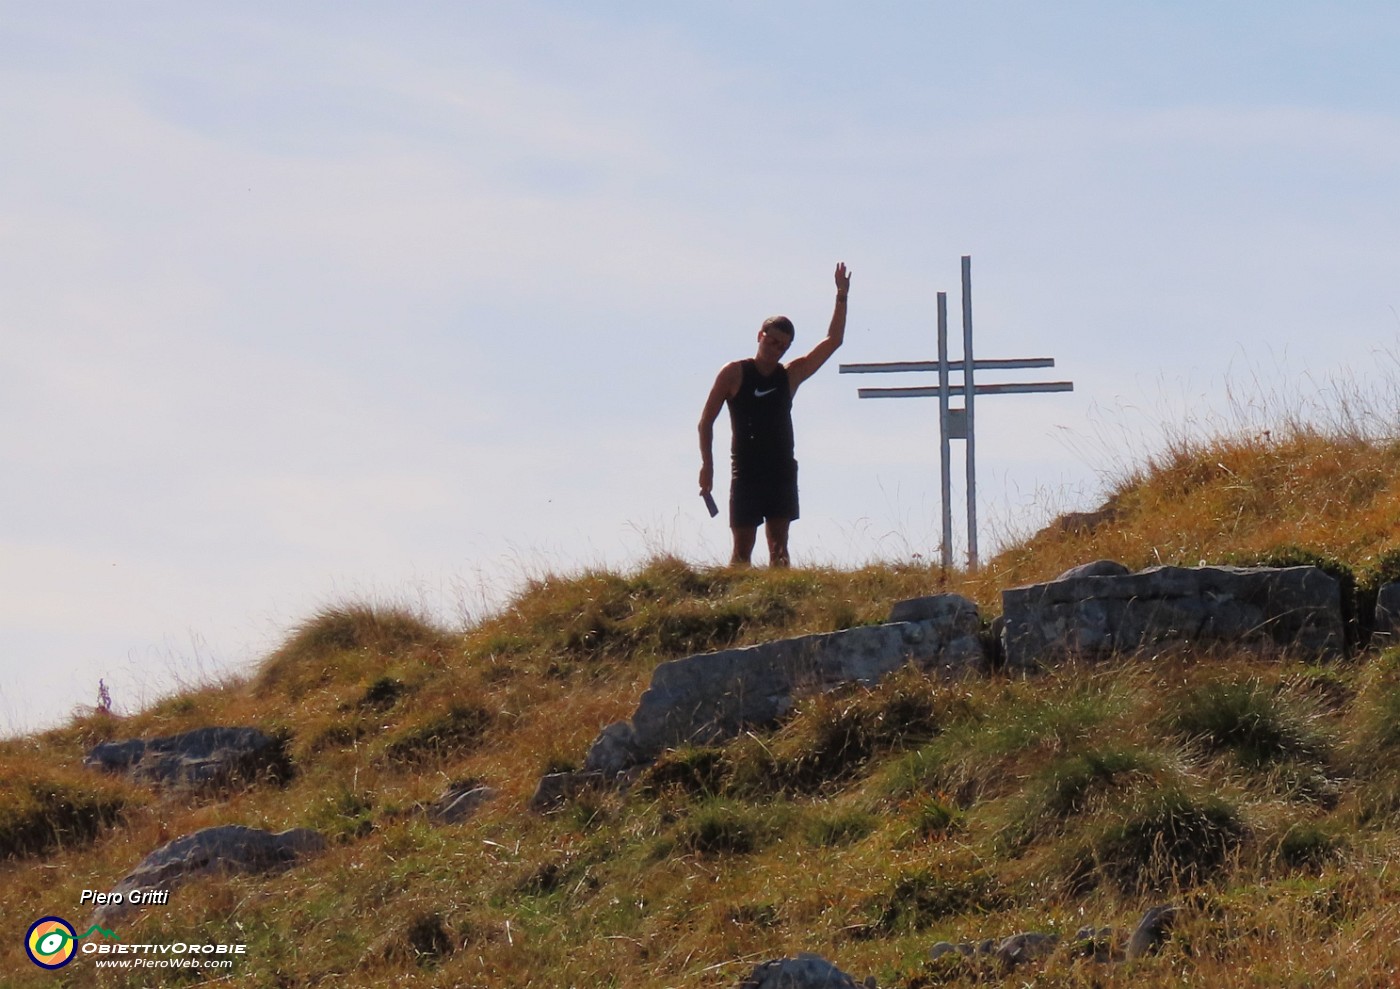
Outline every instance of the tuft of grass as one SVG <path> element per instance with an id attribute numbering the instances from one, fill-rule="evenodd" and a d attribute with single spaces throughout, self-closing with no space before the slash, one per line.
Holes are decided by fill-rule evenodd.
<path id="1" fill-rule="evenodd" d="M 1389 767 L 1400 750 L 1400 649 L 1388 651 L 1368 665 L 1363 678 L 1353 717 L 1353 758 L 1373 773 Z"/>
<path id="2" fill-rule="evenodd" d="M 927 840 L 943 838 L 963 827 L 964 815 L 961 810 L 942 796 L 936 795 L 918 802 L 915 814 L 914 827 L 915 833 L 920 839 Z"/>
<path id="3" fill-rule="evenodd" d="M 863 774 L 875 756 L 920 744 L 938 733 L 940 716 L 936 699 L 937 685 L 917 671 L 907 670 L 878 687 L 829 692 L 802 701 L 796 714 L 765 742 L 754 737 L 755 742 L 737 749 L 730 772 L 732 788 L 739 793 L 776 793 L 809 794 L 838 790 Z"/>
<path id="4" fill-rule="evenodd" d="M 78 779 L 67 773 L 51 774 L 24 767 L 13 767 L 0 776 L 0 861 L 47 855 L 56 851 L 88 845 L 106 830 L 120 824 L 129 806 L 129 796 L 123 787 L 91 779 Z"/>
<path id="5" fill-rule="evenodd" d="M 717 797 L 724 791 L 729 768 L 725 750 L 719 748 L 685 746 L 664 753 L 643 771 L 636 785 L 638 792 L 650 796 L 657 796 L 670 792 L 678 792 L 693 797 Z"/>
<path id="6" fill-rule="evenodd" d="M 693 599 L 677 602 L 666 600 L 651 604 L 632 615 L 627 633 L 646 643 L 659 655 L 683 655 L 714 651 L 728 647 L 737 642 L 747 623 L 755 620 L 755 615 L 740 602 L 726 600 Z"/>
<path id="7" fill-rule="evenodd" d="M 1128 701 L 1120 694 L 1126 689 L 1106 678 L 1068 669 L 1052 673 L 1046 679 L 991 683 L 975 695 L 947 689 L 940 700 L 942 735 L 897 761 L 887 773 L 884 787 L 888 795 L 898 800 L 918 793 L 947 792 L 962 807 L 1019 786 L 1023 764 L 1076 747 L 1123 716 Z"/>
<path id="8" fill-rule="evenodd" d="M 434 654 L 439 658 L 451 652 L 457 642 L 453 637 L 419 617 L 401 609 L 351 605 L 326 610 L 301 625 L 282 646 L 264 661 L 254 679 L 254 692 L 263 698 L 274 692 L 281 692 L 294 699 L 320 687 L 358 678 L 367 662 L 378 665 L 386 658 L 400 656 L 412 652 Z"/>
<path id="9" fill-rule="evenodd" d="M 807 823 L 805 831 L 808 842 L 817 847 L 833 848 L 853 844 L 862 840 L 874 833 L 878 828 L 879 820 L 873 813 L 858 809 L 845 809 L 818 814 Z"/>
<path id="10" fill-rule="evenodd" d="M 307 825 L 320 832 L 331 842 L 343 844 L 365 838 L 374 830 L 376 803 L 374 794 L 354 791 L 342 785 L 328 795 L 316 806 L 312 808 L 307 819 Z"/>
<path id="11" fill-rule="evenodd" d="M 703 856 L 744 855 L 756 852 L 782 831 L 782 813 L 730 800 L 718 799 L 699 804 L 675 829 L 674 840 L 676 846 L 683 851 Z"/>
<path id="12" fill-rule="evenodd" d="M 1212 752 L 1230 752 L 1246 769 L 1258 769 L 1284 760 L 1321 761 L 1328 757 L 1330 749 L 1328 742 L 1299 704 L 1276 689 L 1251 679 L 1243 682 L 1215 681 L 1201 685 L 1182 696 L 1167 720 L 1169 729 L 1193 744 L 1197 744 Z"/>
<path id="13" fill-rule="evenodd" d="M 495 719 L 491 711 L 479 705 L 459 703 L 452 706 L 446 713 L 407 730 L 391 740 L 384 750 L 385 757 L 390 763 L 421 765 L 444 760 L 469 751 L 479 744 Z"/>
<path id="14" fill-rule="evenodd" d="M 1290 827 L 1278 838 L 1275 854 L 1280 862 L 1291 868 L 1319 869 L 1340 859 L 1347 845 L 1346 839 L 1327 826 L 1313 822 L 1304 822 Z"/>
<path id="15" fill-rule="evenodd" d="M 402 681 L 389 676 L 380 676 L 365 688 L 364 692 L 354 705 L 358 708 L 370 710 L 381 714 L 393 708 L 409 691 L 409 687 Z"/>
<path id="16" fill-rule="evenodd" d="M 362 967 L 384 966 L 393 969 L 413 968 L 430 969 L 451 955 L 466 938 L 448 930 L 444 916 L 439 911 L 422 911 L 414 914 L 406 921 L 395 925 L 394 929 L 380 938 L 362 960 Z"/>
<path id="17" fill-rule="evenodd" d="M 452 936 L 448 932 L 444 925 L 442 916 L 437 913 L 426 913 L 419 915 L 411 920 L 406 930 L 406 940 L 415 957 L 415 961 L 420 965 L 428 965 L 450 954 L 455 948 Z"/>
<path id="18" fill-rule="evenodd" d="M 809 793 L 843 783 L 859 774 L 874 753 L 878 744 L 878 727 L 873 710 L 859 698 L 827 695 L 816 699 L 775 741 L 771 780 L 775 788 L 801 793 Z"/>
<path id="19" fill-rule="evenodd" d="M 557 655 L 590 664 L 642 654 L 665 657 L 724 648 L 738 641 L 746 627 L 784 621 L 792 613 L 779 602 L 756 602 L 727 593 L 735 583 L 732 573 L 716 569 L 699 570 L 668 556 L 652 562 L 634 575 L 622 575 L 591 571 L 565 582 L 549 578 L 531 583 L 510 605 L 504 620 L 523 627 L 524 634 L 498 631 L 493 643 L 525 641 L 543 645 Z"/>
<path id="20" fill-rule="evenodd" d="M 776 905 L 770 902 L 740 904 L 729 908 L 727 912 L 727 919 L 730 923 L 764 929 L 770 929 L 778 926 L 780 919 L 779 911 Z"/>
<path id="21" fill-rule="evenodd" d="M 938 922 L 957 916 L 973 916 L 1002 909 L 1009 903 L 1009 896 L 994 875 L 984 870 L 946 874 L 926 866 L 901 871 L 884 891 L 869 898 L 863 907 L 874 932 L 884 936 L 921 931 Z"/>
<path id="22" fill-rule="evenodd" d="M 1159 767 L 1161 761 L 1149 753 L 1134 749 L 1107 749 L 1083 751 L 1056 761 L 1047 772 L 1042 773 L 1039 782 L 1043 788 L 1045 812 L 1061 818 L 1083 813 L 1097 789 L 1121 786 L 1125 778 L 1146 774 Z"/>
<path id="23" fill-rule="evenodd" d="M 1091 748 L 1058 757 L 1032 775 L 1004 836 L 1008 848 L 1016 849 L 1040 838 L 1055 834 L 1066 820 L 1100 809 L 1123 791 L 1160 774 L 1164 768 L 1161 756 L 1138 748 Z"/>
<path id="24" fill-rule="evenodd" d="M 939 579 L 927 568 L 868 567 L 858 571 L 697 568 L 672 557 L 661 557 L 626 575 L 592 570 L 568 578 L 551 576 L 530 582 L 501 613 L 468 634 L 467 651 L 497 665 L 506 660 L 533 665 L 545 674 L 565 681 L 581 673 L 600 675 L 616 664 L 650 663 L 685 655 L 756 643 L 781 636 L 827 631 L 883 621 L 891 601 L 924 593 Z"/>
<path id="25" fill-rule="evenodd" d="M 1216 795 L 1198 797 L 1172 786 L 1137 793 L 1117 809 L 1111 822 L 1094 828 L 1088 845 L 1072 868 L 1071 881 L 1075 887 L 1090 887 L 1103 880 L 1124 894 L 1134 895 L 1191 888 L 1216 876 L 1248 837 L 1249 831 L 1235 806 Z"/>

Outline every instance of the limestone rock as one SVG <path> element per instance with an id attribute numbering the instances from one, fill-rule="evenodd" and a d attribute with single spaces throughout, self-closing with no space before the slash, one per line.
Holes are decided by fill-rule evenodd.
<path id="1" fill-rule="evenodd" d="M 872 684 L 909 663 L 951 677 L 986 670 L 987 658 L 979 637 L 980 623 L 975 604 L 954 595 L 940 595 L 939 618 L 855 628 L 687 657 L 659 664 L 631 719 L 606 727 L 588 752 L 583 769 L 611 776 L 655 759 L 662 751 L 683 744 L 709 744 L 733 738 L 749 727 L 772 725 L 792 710 L 797 694 L 852 683 Z"/>
<path id="2" fill-rule="evenodd" d="M 147 743 L 141 739 L 126 739 L 128 740 L 99 743 L 87 753 L 83 761 L 84 766 L 112 773 L 126 772 L 139 763 L 146 749 Z"/>
<path id="3" fill-rule="evenodd" d="M 1114 949 L 1115 929 L 1109 926 L 1099 927 L 1089 925 L 1080 928 L 1075 934 L 1071 947 L 1072 953 L 1080 957 L 1091 958 L 1097 962 L 1108 962 L 1114 960 Z"/>
<path id="4" fill-rule="evenodd" d="M 1133 959 L 1155 953 L 1168 938 L 1177 914 L 1177 907 L 1170 905 L 1159 905 L 1148 909 L 1129 939 L 1126 951 L 1126 958 Z"/>
<path id="5" fill-rule="evenodd" d="M 146 740 L 136 739 L 102 743 L 91 749 L 84 759 L 84 765 L 110 772 L 124 772 L 136 780 L 157 785 L 205 789 L 265 778 L 284 780 L 291 776 L 291 766 L 281 742 L 257 729 L 249 727 L 206 727 L 179 734 Z"/>
<path id="6" fill-rule="evenodd" d="M 94 916 L 94 922 L 105 924 L 127 913 L 136 906 L 129 894 L 135 891 L 169 891 L 192 877 L 215 871 L 253 873 L 277 871 L 289 867 L 301 858 L 323 851 L 327 843 L 317 831 L 301 828 L 275 833 L 237 825 L 224 825 L 204 829 L 177 839 L 153 851 L 110 891 L 123 894 L 122 901 L 101 907 Z"/>
<path id="7" fill-rule="evenodd" d="M 904 600 L 893 605 L 888 620 L 891 623 L 925 621 L 934 621 L 942 623 L 958 623 L 966 620 L 969 615 L 976 617 L 977 612 L 976 605 L 968 599 L 958 594 L 945 593 Z"/>
<path id="8" fill-rule="evenodd" d="M 1068 569 L 1056 579 L 1061 580 L 1073 579 L 1079 577 L 1098 577 L 1125 576 L 1132 572 L 1126 565 L 1112 560 L 1102 559 Z"/>
<path id="9" fill-rule="evenodd" d="M 1010 936 L 1002 941 L 996 948 L 995 955 L 998 961 L 1008 968 L 1013 968 L 1023 963 L 1045 957 L 1053 951 L 1059 940 L 1058 935 L 1035 932 L 1027 932 Z"/>
<path id="10" fill-rule="evenodd" d="M 595 772 L 611 778 L 625 771 L 629 768 L 649 761 L 656 754 L 647 752 L 638 740 L 632 725 L 627 722 L 617 722 L 604 728 L 592 744 L 585 758 L 585 765 L 590 772 Z"/>
<path id="11" fill-rule="evenodd" d="M 1382 647 L 1386 647 L 1400 643 L 1400 583 L 1386 583 L 1379 588 L 1376 604 L 1373 629 L 1376 636 L 1376 644 Z"/>
<path id="12" fill-rule="evenodd" d="M 1026 672 L 1072 656 L 1098 658 L 1166 643 L 1284 648 L 1319 657 L 1342 655 L 1345 646 L 1339 584 L 1316 567 L 1245 568 L 1223 567 L 1160 567 L 1118 576 L 1079 576 L 1003 591 L 1003 642 L 1007 669 Z"/>
<path id="13" fill-rule="evenodd" d="M 1180 908 L 1168 904 L 1153 907 L 1146 912 L 1132 934 L 1124 951 L 1115 944 L 1116 932 L 1114 928 L 1089 925 L 1081 928 L 1062 951 L 1070 957 L 1090 959 L 1098 963 L 1110 963 L 1139 958 L 1158 951 L 1169 935 Z M 1047 957 L 1059 950 L 1060 937 L 1055 934 L 1029 932 L 1010 936 L 1000 941 L 987 939 L 978 944 L 966 940 L 957 944 L 942 940 L 931 947 L 930 956 L 934 962 L 951 954 L 959 954 L 971 964 L 985 965 L 988 960 L 996 963 L 1004 975 L 1025 962 Z"/>
<path id="14" fill-rule="evenodd" d="M 475 814 L 482 804 L 496 797 L 498 791 L 488 786 L 470 784 L 451 788 L 429 807 L 428 816 L 432 821 L 442 824 L 454 824 L 463 822 Z"/>
<path id="15" fill-rule="evenodd" d="M 775 959 L 756 966 L 748 977 L 738 985 L 737 989 L 874 989 L 874 979 L 867 979 L 865 983 L 860 983 L 825 959 L 815 954 L 803 953 L 794 958 Z"/>
<path id="16" fill-rule="evenodd" d="M 1097 928 L 1091 925 L 1086 925 L 1077 931 L 1074 938 L 1076 942 L 1111 940 L 1115 933 L 1114 928 L 1108 926 Z"/>

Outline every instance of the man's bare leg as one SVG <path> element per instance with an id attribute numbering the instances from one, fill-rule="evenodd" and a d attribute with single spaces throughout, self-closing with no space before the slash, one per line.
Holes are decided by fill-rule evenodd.
<path id="1" fill-rule="evenodd" d="M 730 562 L 730 566 L 750 566 L 752 552 L 756 542 L 757 526 L 735 526 L 731 528 L 733 536 L 733 554 Z"/>
<path id="2" fill-rule="evenodd" d="M 777 568 L 787 568 L 790 564 L 788 549 L 788 535 L 791 520 L 770 518 L 766 521 L 765 530 L 769 551 L 770 566 Z"/>

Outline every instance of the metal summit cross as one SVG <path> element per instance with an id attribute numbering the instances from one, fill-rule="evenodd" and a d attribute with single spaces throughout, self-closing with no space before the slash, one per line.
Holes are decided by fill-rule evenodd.
<path id="1" fill-rule="evenodd" d="M 963 357 L 961 361 L 951 362 L 948 355 L 947 299 L 945 292 L 937 292 L 937 361 L 843 364 L 839 366 L 840 373 L 861 373 L 937 371 L 938 385 L 926 387 L 858 388 L 858 398 L 938 397 L 939 402 L 942 527 L 941 564 L 946 569 L 952 566 L 951 461 L 950 440 L 965 440 L 969 570 L 978 568 L 975 461 L 974 395 L 1064 392 L 1073 390 L 1073 382 L 979 384 L 974 381 L 974 371 L 1054 367 L 1054 358 L 989 359 L 973 360 L 970 257 L 961 257 L 963 335 Z M 950 408 L 950 399 L 956 396 L 963 397 L 963 408 Z M 951 383 L 950 375 L 962 372 L 962 383 Z"/>

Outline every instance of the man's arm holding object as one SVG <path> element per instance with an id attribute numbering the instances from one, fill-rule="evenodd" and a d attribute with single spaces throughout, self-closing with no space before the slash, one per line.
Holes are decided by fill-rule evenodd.
<path id="1" fill-rule="evenodd" d="M 725 402 L 737 393 L 742 381 L 742 367 L 738 361 L 724 366 L 719 373 L 703 408 L 698 428 L 702 465 L 699 477 L 700 494 L 705 495 L 713 490 L 713 426 Z"/>

